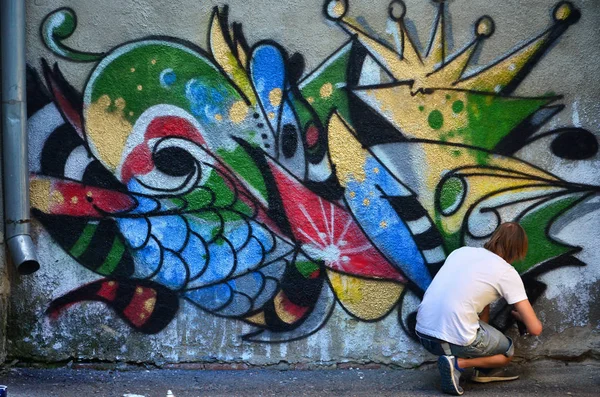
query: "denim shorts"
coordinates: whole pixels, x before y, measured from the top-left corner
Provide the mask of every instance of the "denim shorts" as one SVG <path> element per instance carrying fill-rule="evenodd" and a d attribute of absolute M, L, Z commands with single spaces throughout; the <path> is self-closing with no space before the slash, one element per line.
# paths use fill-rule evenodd
<path fill-rule="evenodd" d="M 453 344 L 416 332 L 424 348 L 434 355 L 448 355 L 444 348 L 445 343 L 449 347 L 452 355 L 462 358 L 470 358 L 485 357 L 500 354 L 510 357 L 514 355 L 514 348 L 512 340 L 494 327 L 484 322 L 480 321 L 475 340 L 470 345 L 462 346 Z"/>

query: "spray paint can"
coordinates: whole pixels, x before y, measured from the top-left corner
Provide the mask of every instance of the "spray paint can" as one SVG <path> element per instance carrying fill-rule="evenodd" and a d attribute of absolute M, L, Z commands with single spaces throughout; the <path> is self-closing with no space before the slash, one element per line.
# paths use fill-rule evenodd
<path fill-rule="evenodd" d="M 3 385 L 0 385 L 0 397 L 7 397 L 7 386 Z"/>

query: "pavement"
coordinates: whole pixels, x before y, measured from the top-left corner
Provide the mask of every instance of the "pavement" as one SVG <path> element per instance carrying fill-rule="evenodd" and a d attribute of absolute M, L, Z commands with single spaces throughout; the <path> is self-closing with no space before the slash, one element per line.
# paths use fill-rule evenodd
<path fill-rule="evenodd" d="M 82 397 L 102 396 L 109 397 L 268 396 L 441 396 L 439 375 L 435 365 L 425 365 L 415 369 L 362 369 L 358 366 L 347 369 L 297 370 L 254 369 L 238 370 L 168 370 L 164 369 L 102 370 L 60 368 L 55 369 L 9 368 L 0 373 L 0 384 L 8 386 L 8 397 L 35 397 L 39 396 Z M 465 390 L 465 395 L 482 396 L 600 396 L 600 361 L 569 362 L 549 361 L 537 361 L 512 365 L 522 376 L 517 381 L 480 384 L 469 382 L 464 374 L 461 383 Z"/>

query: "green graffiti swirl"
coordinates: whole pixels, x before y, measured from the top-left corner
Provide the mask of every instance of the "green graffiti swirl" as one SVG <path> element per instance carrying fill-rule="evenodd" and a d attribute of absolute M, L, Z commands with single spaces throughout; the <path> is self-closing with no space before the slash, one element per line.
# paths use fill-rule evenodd
<path fill-rule="evenodd" d="M 77 21 L 76 16 L 73 10 L 69 8 L 60 8 L 49 14 L 44 20 L 41 26 L 41 35 L 45 44 L 51 51 L 57 55 L 73 61 L 84 62 L 95 62 L 100 60 L 106 54 L 102 53 L 90 53 L 78 51 L 63 44 L 62 42 L 73 34 L 77 25 Z"/>

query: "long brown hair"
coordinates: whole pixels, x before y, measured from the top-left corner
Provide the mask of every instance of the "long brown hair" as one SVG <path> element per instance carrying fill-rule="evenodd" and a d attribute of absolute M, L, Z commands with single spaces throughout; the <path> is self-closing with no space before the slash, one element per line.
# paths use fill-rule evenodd
<path fill-rule="evenodd" d="M 489 241 L 484 244 L 484 248 L 496 254 L 509 263 L 524 259 L 526 255 L 528 247 L 528 239 L 525 231 L 517 222 L 507 222 L 501 224 L 493 233 Z"/>

